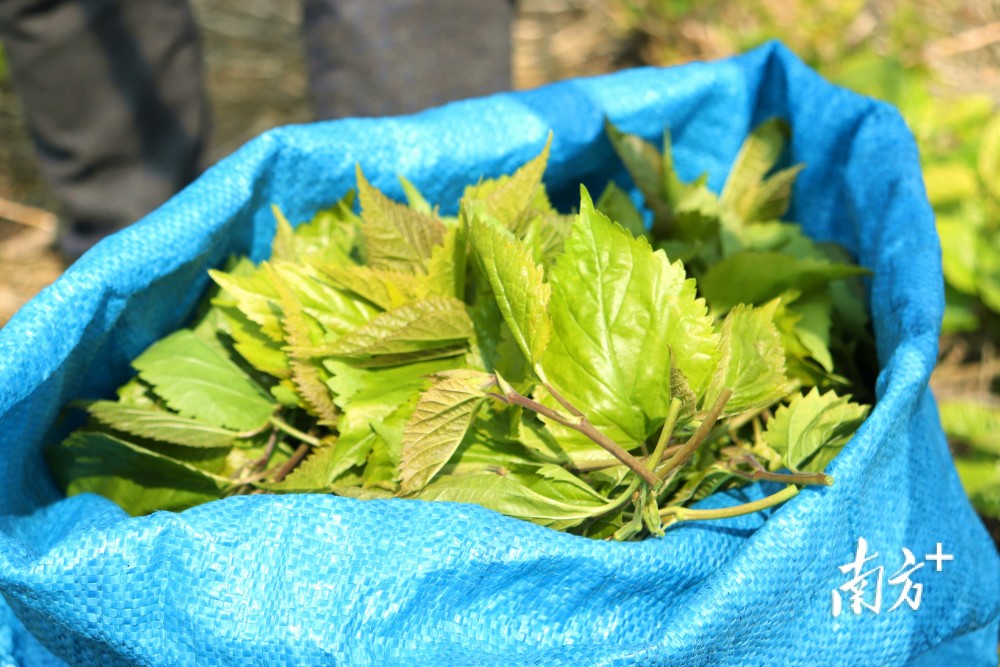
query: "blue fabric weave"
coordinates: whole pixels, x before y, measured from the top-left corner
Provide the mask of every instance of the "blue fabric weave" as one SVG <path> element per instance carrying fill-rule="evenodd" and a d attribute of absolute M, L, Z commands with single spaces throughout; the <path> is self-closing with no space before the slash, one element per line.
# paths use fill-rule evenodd
<path fill-rule="evenodd" d="M 825 83 L 779 44 L 731 60 L 666 69 L 645 69 L 453 104 L 408 117 L 341 121 L 273 130 L 251 142 L 146 219 L 101 243 L 16 315 L 0 333 L 0 585 L 0 664 L 282 665 L 337 664 L 484 665 L 994 665 L 1000 603 L 1000 558 L 961 490 L 928 388 L 943 309 L 940 251 L 912 137 L 894 109 Z M 626 544 L 591 541 L 504 517 L 475 506 L 411 501 L 358 501 L 322 495 L 233 497 L 185 511 L 130 519 L 108 500 L 88 495 L 63 499 L 50 479 L 41 449 L 76 425 L 59 414 L 71 399 L 106 397 L 129 375 L 129 360 L 162 335 L 184 325 L 208 280 L 206 272 L 235 252 L 266 258 L 274 228 L 269 204 L 277 203 L 291 220 L 302 220 L 352 187 L 356 161 L 377 186 L 399 197 L 398 173 L 408 176 L 432 201 L 455 202 L 466 183 L 509 171 L 539 152 L 551 128 L 555 133 L 547 182 L 556 202 L 571 204 L 581 181 L 595 191 L 622 171 L 602 131 L 605 114 L 624 130 L 656 140 L 669 125 L 683 178 L 706 172 L 718 190 L 745 135 L 759 122 L 776 114 L 790 121 L 792 160 L 805 163 L 789 215 L 816 238 L 839 241 L 874 272 L 869 284 L 881 368 L 876 408 L 830 469 L 835 486 L 807 490 L 772 512 L 727 521 L 681 525 L 662 538 Z M 882 612 L 831 614 L 831 592 L 849 579 L 837 567 L 853 560 L 859 536 L 866 539 L 885 575 Z M 903 564 L 903 547 L 922 559 L 940 544 L 955 557 L 937 572 L 930 561 L 911 578 L 923 586 L 920 608 L 888 610 L 899 591 L 886 581 Z M 745 501 L 770 491 L 758 484 L 733 494 Z M 717 494 L 705 506 L 732 504 L 735 498 Z"/>

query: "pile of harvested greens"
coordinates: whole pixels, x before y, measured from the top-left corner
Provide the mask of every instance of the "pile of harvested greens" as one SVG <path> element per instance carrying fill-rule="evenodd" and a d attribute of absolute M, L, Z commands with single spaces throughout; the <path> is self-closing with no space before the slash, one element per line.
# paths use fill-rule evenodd
<path fill-rule="evenodd" d="M 847 262 L 843 249 L 809 240 L 795 224 L 777 220 L 786 212 L 798 167 L 775 171 L 788 131 L 775 119 L 758 127 L 744 145 L 720 196 L 708 190 L 705 177 L 684 184 L 674 172 L 668 134 L 663 152 L 608 125 L 609 138 L 651 211 L 651 225 L 623 190 L 610 183 L 595 204 L 584 188 L 577 215 L 556 212 L 541 184 L 549 147 L 513 174 L 467 187 L 456 218 L 443 217 L 404 179 L 409 206 L 388 199 L 357 172 L 358 216 L 353 193 L 295 230 L 278 212 L 272 259 L 256 266 L 244 257 L 211 274 L 216 284 L 192 326 L 156 342 L 133 363 L 138 375 L 118 390 L 118 400 L 88 402 L 89 424 L 48 450 L 50 464 L 67 493 L 100 492 L 136 516 L 160 509 L 178 510 L 233 494 L 319 492 L 364 499 L 393 497 L 476 503 L 508 515 L 592 538 L 634 539 L 659 534 L 676 521 L 732 516 L 779 504 L 807 484 L 830 484 L 823 470 L 865 418 L 869 407 L 851 401 L 851 394 L 870 400 L 871 338 L 859 278 L 866 271 Z M 716 491 L 744 485 L 750 479 L 788 484 L 764 500 L 719 510 L 691 509 L 687 506 Z"/>

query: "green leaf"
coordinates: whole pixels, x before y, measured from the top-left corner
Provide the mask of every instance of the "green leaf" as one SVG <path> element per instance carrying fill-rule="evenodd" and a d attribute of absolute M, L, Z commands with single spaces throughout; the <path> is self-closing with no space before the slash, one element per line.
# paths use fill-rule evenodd
<path fill-rule="evenodd" d="M 465 297 L 466 265 L 468 250 L 468 237 L 467 226 L 464 220 L 460 220 L 455 224 L 450 226 L 446 233 L 442 244 L 433 248 L 428 264 L 428 278 L 427 283 L 429 288 L 425 293 L 453 297 L 461 300 Z"/>
<path fill-rule="evenodd" d="M 401 465 L 399 471 L 401 494 L 411 494 L 424 487 L 449 460 L 458 448 L 471 425 L 477 410 L 486 398 L 484 388 L 493 378 L 489 375 L 475 372 L 448 377 L 438 382 L 422 393 L 403 432 Z"/>
<path fill-rule="evenodd" d="M 272 250 L 271 257 L 275 260 L 296 261 L 300 260 L 297 248 L 296 249 L 294 229 L 277 205 L 272 205 L 272 212 L 276 221 L 276 230 L 272 245 Z"/>
<path fill-rule="evenodd" d="M 99 493 L 115 502 L 131 515 L 137 516 L 164 509 L 178 511 L 221 497 L 223 490 L 231 483 L 227 478 L 207 473 L 190 464 L 179 461 L 154 451 L 104 433 L 77 431 L 59 445 L 47 451 L 47 456 L 60 484 L 66 488 L 68 496 L 86 492 Z"/>
<path fill-rule="evenodd" d="M 869 407 L 850 402 L 850 396 L 837 396 L 833 391 L 823 394 L 814 387 L 807 395 L 795 395 L 788 404 L 781 406 L 768 422 L 763 438 L 773 450 L 781 455 L 784 463 L 789 469 L 821 472 L 846 443 L 867 416 Z"/>
<path fill-rule="evenodd" d="M 533 367 L 540 360 L 551 336 L 551 324 L 547 311 L 550 294 L 549 284 L 544 283 L 543 273 L 520 242 L 500 227 L 475 219 L 472 225 L 472 244 L 489 281 L 498 307 L 524 356 Z"/>
<path fill-rule="evenodd" d="M 609 182 L 596 203 L 596 208 L 611 220 L 619 224 L 636 237 L 645 235 L 646 231 L 642 215 L 626 192 L 622 190 L 613 182 Z"/>
<path fill-rule="evenodd" d="M 511 442 L 507 436 L 498 437 L 495 431 L 499 429 L 501 417 L 495 414 L 489 414 L 490 410 L 487 404 L 481 408 L 474 420 L 472 426 L 455 452 L 441 469 L 439 475 L 457 476 L 484 473 L 509 474 L 512 466 L 538 464 L 538 459 L 527 449 L 518 442 Z"/>
<path fill-rule="evenodd" d="M 229 336 L 232 340 L 233 349 L 252 367 L 256 370 L 279 379 L 291 377 L 287 354 L 282 350 L 281 343 L 264 335 L 259 326 L 249 320 L 236 307 L 215 306 L 219 316 L 219 331 Z"/>
<path fill-rule="evenodd" d="M 281 324 L 286 336 L 287 344 L 284 349 L 288 354 L 291 381 L 303 402 L 303 406 L 309 413 L 317 418 L 320 425 L 332 426 L 336 424 L 339 415 L 325 382 L 329 378 L 326 369 L 309 355 L 307 351 L 323 341 L 323 333 L 310 326 L 301 304 L 277 272 L 271 265 L 267 265 L 273 283 L 279 295 L 279 301 L 283 315 Z"/>
<path fill-rule="evenodd" d="M 511 476 L 520 481 L 527 487 L 548 497 L 574 503 L 582 501 L 599 506 L 607 503 L 608 499 L 600 495 L 581 479 L 577 477 L 561 466 L 550 464 L 546 464 L 536 468 L 527 466 L 515 466 L 512 470 Z"/>
<path fill-rule="evenodd" d="M 101 423 L 115 430 L 139 437 L 163 441 L 187 447 L 229 447 L 238 436 L 238 432 L 205 424 L 167 411 L 150 407 L 137 407 L 114 401 L 97 401 L 88 406 L 88 412 Z"/>
<path fill-rule="evenodd" d="M 139 408 L 158 408 L 157 402 L 154 395 L 151 391 L 149 385 L 143 382 L 137 375 L 116 390 L 116 394 L 118 397 L 118 404 L 125 406 Z"/>
<path fill-rule="evenodd" d="M 328 208 L 317 212 L 310 221 L 301 224 L 295 229 L 293 242 L 296 254 L 302 261 L 321 264 L 351 264 L 359 253 L 361 236 L 360 219 L 353 211 L 355 191 L 347 191 L 344 197 Z"/>
<path fill-rule="evenodd" d="M 804 296 L 793 293 L 785 294 L 780 298 L 781 303 L 776 312 L 775 321 L 781 334 L 789 372 L 794 376 L 804 379 L 814 375 L 804 370 L 803 362 L 809 357 L 820 365 L 828 374 L 833 372 L 833 360 L 830 349 L 830 339 L 832 324 L 832 303 L 828 291 L 816 290 Z"/>
<path fill-rule="evenodd" d="M 398 481 L 401 462 L 404 426 L 410 418 L 417 402 L 417 396 L 413 395 L 405 402 L 400 405 L 384 419 L 369 425 L 376 437 L 372 444 L 372 449 L 362 475 L 362 483 L 365 488 L 379 488 L 394 492 L 398 489 Z"/>
<path fill-rule="evenodd" d="M 232 362 L 218 353 L 187 330 L 181 330 L 155 343 L 132 363 L 141 377 L 169 407 L 182 415 L 210 425 L 242 431 L 255 429 L 267 421 L 273 410 L 274 405 L 266 391 L 256 384 Z"/>
<path fill-rule="evenodd" d="M 766 221 L 778 219 L 786 213 L 790 205 L 794 181 L 805 165 L 797 165 L 790 168 L 778 171 L 762 182 L 748 201 L 744 214 L 744 220 L 748 222 L 757 221 Z"/>
<path fill-rule="evenodd" d="M 546 269 L 550 268 L 557 256 L 562 253 L 565 241 L 569 234 L 574 216 L 555 213 L 549 215 L 539 216 L 533 219 L 521 237 L 522 242 L 528 249 L 535 262 Z"/>
<path fill-rule="evenodd" d="M 434 216 L 423 214 L 391 200 L 371 185 L 358 166 L 357 177 L 362 213 L 365 256 L 369 267 L 413 273 L 426 273 L 427 263 L 433 247 L 441 243 L 445 233 L 445 225 Z"/>
<path fill-rule="evenodd" d="M 986 189 L 996 202 L 1000 202 L 1000 113 L 995 113 L 983 129 L 982 138 L 979 145 L 978 166 L 979 176 Z"/>
<path fill-rule="evenodd" d="M 209 275 L 219 286 L 223 292 L 217 302 L 234 304 L 248 319 L 259 326 L 261 332 L 273 341 L 282 342 L 283 336 L 279 320 L 280 309 L 277 305 L 277 292 L 264 273 L 256 270 L 247 262 L 240 270 L 227 273 L 209 269 Z"/>
<path fill-rule="evenodd" d="M 328 385 L 335 395 L 335 401 L 342 412 L 338 425 L 339 437 L 329 471 L 330 479 L 334 480 L 351 468 L 365 463 L 378 438 L 371 426 L 384 421 L 401 405 L 415 399 L 430 383 L 428 376 L 457 368 L 461 362 L 459 356 L 385 368 L 358 368 L 346 362 L 327 359 L 323 363 L 332 374 Z"/>
<path fill-rule="evenodd" d="M 568 502 L 565 498 L 553 498 L 532 489 L 523 482 L 529 475 L 522 475 L 517 478 L 490 473 L 451 477 L 441 476 L 422 489 L 415 497 L 420 500 L 431 501 L 444 501 L 476 504 L 509 516 L 544 525 L 577 523 L 589 517 L 602 503 L 581 493 Z M 532 480 L 551 489 L 552 484 L 546 484 L 545 478 Z M 566 484 L 561 490 L 565 492 L 570 485 Z"/>
<path fill-rule="evenodd" d="M 720 342 L 721 356 L 717 369 L 705 394 L 702 405 L 706 410 L 717 401 L 724 387 L 733 391 L 723 413 L 731 415 L 754 409 L 769 406 L 794 390 L 795 386 L 785 375 L 785 356 L 780 334 L 773 320 L 780 301 L 776 300 L 764 306 L 755 308 L 741 304 L 731 310 L 722 325 Z"/>
<path fill-rule="evenodd" d="M 430 216 L 434 215 L 434 210 L 415 185 L 402 175 L 399 175 L 398 178 L 402 186 L 409 207 L 419 213 Z"/>
<path fill-rule="evenodd" d="M 636 442 L 642 442 L 666 416 L 671 398 L 670 383 L 671 354 L 695 391 L 702 389 L 714 367 L 718 339 L 702 300 L 696 298 L 694 281 L 687 279 L 681 263 L 670 264 L 662 251 L 654 252 L 645 238 L 637 239 L 596 210 L 584 189 L 581 208 L 564 253 L 551 271 L 552 294 L 550 308 L 553 325 L 551 340 L 541 364 L 550 381 L 575 405 L 586 406 L 591 422 L 614 425 Z"/>
<path fill-rule="evenodd" d="M 340 336 L 366 323 L 378 312 L 377 308 L 341 289 L 325 280 L 320 270 L 308 264 L 298 265 L 285 262 L 272 263 L 264 263 L 259 270 L 266 275 L 274 288 L 277 311 L 281 312 L 277 289 L 274 284 L 274 277 L 266 267 L 271 266 L 275 272 L 293 293 L 302 305 L 302 312 L 315 320 L 330 336 Z"/>
<path fill-rule="evenodd" d="M 276 493 L 328 493 L 332 484 L 333 476 L 330 474 L 338 458 L 337 445 L 330 447 L 312 448 L 308 456 L 283 479 L 279 482 L 258 482 L 254 486 Z"/>
<path fill-rule="evenodd" d="M 669 149 L 669 134 L 665 138 L 668 148 L 666 155 L 662 155 L 655 147 L 636 135 L 623 133 L 606 118 L 605 129 L 612 146 L 643 196 L 646 206 L 654 213 L 654 225 L 659 233 L 673 221 L 673 212 L 666 198 L 663 185 L 665 181 L 664 160 L 671 160 Z M 673 175 L 672 162 L 669 162 L 667 172 Z"/>
<path fill-rule="evenodd" d="M 672 151 L 672 138 L 668 127 L 664 131 L 662 157 L 662 191 L 668 203 L 676 210 L 682 205 L 682 201 L 689 193 L 691 188 L 680 180 L 676 172 Z M 705 183 L 707 177 L 692 184 L 696 187 Z"/>
<path fill-rule="evenodd" d="M 762 194 L 762 182 L 767 174 L 778 161 L 790 132 L 787 124 L 779 118 L 773 118 L 757 126 L 743 143 L 725 183 L 720 198 L 722 204 L 734 211 L 744 220 L 754 219 L 749 215 L 767 199 L 767 195 Z"/>
<path fill-rule="evenodd" d="M 779 252 L 742 251 L 733 254 L 711 267 L 699 281 L 699 288 L 713 312 L 725 312 L 739 304 L 761 304 L 791 290 L 804 292 L 843 278 L 868 274 L 867 270 L 858 266 L 808 258 L 801 259 Z"/>
<path fill-rule="evenodd" d="M 472 324 L 462 302 L 450 297 L 430 297 L 423 300 L 411 302 L 378 315 L 365 325 L 347 334 L 331 344 L 313 351 L 318 357 L 327 355 L 351 359 L 363 360 L 385 355 L 395 356 L 430 351 L 440 351 L 445 348 L 451 353 L 458 353 L 451 348 L 463 347 L 473 334 Z"/>
<path fill-rule="evenodd" d="M 339 287 L 353 293 L 384 310 L 388 310 L 417 299 L 422 291 L 421 279 L 413 274 L 354 265 L 337 266 L 323 265 L 318 268 Z"/>
<path fill-rule="evenodd" d="M 979 450 L 1000 456 L 1000 408 L 971 401 L 948 400 L 939 402 L 939 411 L 942 427 L 948 437 L 965 443 Z"/>
<path fill-rule="evenodd" d="M 547 164 L 551 142 L 551 134 L 541 153 L 518 169 L 513 174 L 482 182 L 466 189 L 461 203 L 468 216 L 494 220 L 517 236 L 521 236 L 533 218 L 539 215 L 554 212 L 542 185 L 542 178 Z"/>

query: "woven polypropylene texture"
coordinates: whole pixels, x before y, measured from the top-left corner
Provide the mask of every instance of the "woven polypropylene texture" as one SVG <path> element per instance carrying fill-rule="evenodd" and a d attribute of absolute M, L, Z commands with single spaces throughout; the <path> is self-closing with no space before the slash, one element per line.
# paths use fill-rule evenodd
<path fill-rule="evenodd" d="M 342 121 L 272 130 L 246 146 L 144 220 L 100 244 L 0 330 L 0 588 L 8 605 L 0 611 L 0 653 L 9 664 L 335 665 L 905 665 L 994 665 L 1000 598 L 1000 559 L 959 486 L 927 383 L 935 358 L 943 298 L 938 244 L 912 138 L 893 109 L 829 85 L 777 44 L 733 60 L 667 69 L 646 69 L 458 103 L 405 118 Z M 76 424 L 59 416 L 69 399 L 107 397 L 129 374 L 129 361 L 157 338 L 183 325 L 207 283 L 206 271 L 236 252 L 265 258 L 274 228 L 269 205 L 276 202 L 292 220 L 302 220 L 352 187 L 356 162 L 376 185 L 399 196 L 398 174 L 406 174 L 432 201 L 455 202 L 466 183 L 510 171 L 539 152 L 551 128 L 554 136 L 547 182 L 556 202 L 571 206 L 581 180 L 593 191 L 624 174 L 603 133 L 605 114 L 624 130 L 656 141 L 669 125 L 683 178 L 706 172 L 718 190 L 747 131 L 770 116 L 783 116 L 792 126 L 791 160 L 808 165 L 795 187 L 792 217 L 816 238 L 841 242 L 874 272 L 869 284 L 881 368 L 874 411 L 829 470 L 837 480 L 831 488 L 808 489 L 770 514 L 679 526 L 660 538 L 632 544 L 590 541 L 501 516 L 476 506 L 410 501 L 358 501 L 322 495 L 233 497 L 182 512 L 130 518 L 107 500 L 87 495 L 62 500 L 44 465 L 41 450 Z M 930 561 L 910 578 L 923 586 L 919 608 L 889 609 L 900 589 L 884 583 L 882 612 L 832 614 L 832 591 L 849 580 L 838 568 L 854 559 L 859 536 L 878 554 L 886 581 L 902 564 L 904 547 L 922 561 L 940 543 L 953 558 L 938 572 Z M 775 490 L 757 485 L 732 494 L 745 501 Z M 737 502 L 720 494 L 705 501 L 711 507 Z"/>

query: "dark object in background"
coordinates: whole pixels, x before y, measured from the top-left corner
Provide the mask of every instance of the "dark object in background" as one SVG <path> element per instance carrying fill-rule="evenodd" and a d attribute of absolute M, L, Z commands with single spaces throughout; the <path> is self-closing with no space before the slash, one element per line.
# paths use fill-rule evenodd
<path fill-rule="evenodd" d="M 4 0 L 0 5 L 0 32 L 16 89 L 21 96 L 44 174 L 65 207 L 69 219 L 59 232 L 58 250 L 70 262 L 105 236 L 143 217 L 195 178 L 203 166 L 209 123 L 202 78 L 201 50 L 189 5 L 175 0 Z M 401 114 L 459 99 L 497 92 L 510 88 L 512 3 L 499 0 L 304 0 L 304 28 L 312 93 L 318 118 Z"/>

